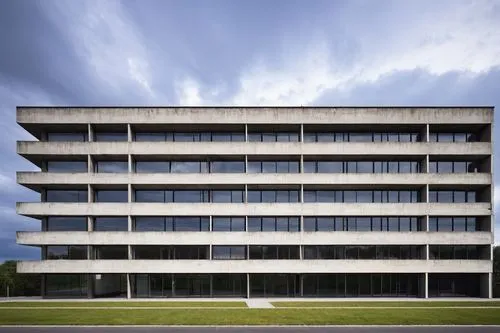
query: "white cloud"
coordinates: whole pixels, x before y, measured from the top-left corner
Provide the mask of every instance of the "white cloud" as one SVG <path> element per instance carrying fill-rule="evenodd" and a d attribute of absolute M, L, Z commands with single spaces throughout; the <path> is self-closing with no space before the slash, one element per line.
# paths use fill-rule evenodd
<path fill-rule="evenodd" d="M 368 23 L 362 27 L 362 31 L 353 30 L 355 35 L 342 37 L 354 39 L 355 49 L 360 53 L 352 54 L 338 54 L 332 51 L 328 38 L 319 39 L 308 44 L 296 43 L 282 52 L 282 58 L 271 63 L 265 56 L 257 60 L 241 73 L 239 80 L 240 88 L 231 98 L 214 101 L 218 104 L 253 105 L 306 105 L 313 102 L 329 89 L 340 90 L 347 89 L 360 84 L 377 81 L 381 77 L 400 71 L 422 69 L 433 75 L 440 75 L 453 71 L 458 71 L 470 76 L 482 73 L 500 65 L 500 18 L 494 1 L 462 1 L 448 2 L 444 4 L 427 2 L 431 9 L 425 9 L 415 4 L 411 10 L 405 9 L 410 3 L 397 1 L 390 4 L 390 13 L 385 16 L 383 8 L 373 14 Z M 186 96 L 190 96 L 199 104 L 213 104 L 214 100 L 200 93 L 204 87 L 192 77 L 182 80 L 190 84 L 181 86 L 178 95 L 181 104 Z M 354 59 L 351 65 L 343 65 L 350 62 L 340 58 L 348 56 Z"/>
<path fill-rule="evenodd" d="M 152 78 L 148 58 L 148 53 L 138 29 L 128 17 L 120 1 L 113 1 L 89 0 L 81 2 L 66 1 L 51 3 L 57 7 L 47 6 L 43 7 L 48 15 L 66 36 L 80 56 L 83 63 L 87 65 L 93 74 L 106 89 L 110 88 L 116 92 L 126 94 L 125 88 L 133 88 L 148 101 L 153 101 L 157 96 L 152 88 Z"/>

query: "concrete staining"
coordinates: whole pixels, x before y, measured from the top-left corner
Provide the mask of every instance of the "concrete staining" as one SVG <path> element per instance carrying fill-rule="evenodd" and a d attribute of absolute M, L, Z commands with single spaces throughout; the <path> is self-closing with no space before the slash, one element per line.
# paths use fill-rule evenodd
<path fill-rule="evenodd" d="M 71 245 L 88 246 L 88 259 L 25 261 L 18 263 L 18 272 L 52 274 L 76 274 L 87 276 L 88 297 L 110 284 L 125 284 L 124 294 L 128 297 L 148 297 L 136 295 L 139 275 L 147 276 L 149 290 L 153 274 L 205 274 L 210 281 L 210 297 L 215 286 L 213 274 L 243 274 L 246 280 L 244 287 L 233 281 L 229 289 L 242 288 L 248 298 L 252 289 L 251 274 L 288 274 L 286 292 L 303 297 L 303 279 L 306 274 L 418 274 L 419 297 L 428 298 L 431 278 L 441 274 L 477 274 L 481 297 L 491 297 L 493 225 L 492 204 L 493 200 L 492 169 L 493 109 L 489 107 L 393 107 L 389 108 L 365 107 L 277 108 L 273 107 L 197 108 L 174 107 L 114 108 L 18 107 L 17 122 L 40 141 L 19 141 L 16 148 L 19 154 L 40 167 L 42 172 L 17 172 L 18 183 L 41 193 L 42 202 L 17 203 L 18 214 L 40 219 L 43 228 L 50 216 L 85 216 L 88 221 L 87 231 L 18 232 L 17 243 L 34 246 Z M 240 188 L 244 190 L 268 188 L 297 189 L 302 194 L 308 189 L 361 190 L 371 189 L 386 190 L 409 188 L 418 190 L 421 202 L 312 202 L 248 203 L 197 202 L 193 203 L 135 202 L 134 191 L 172 187 L 179 189 L 213 188 L 220 189 Z M 143 216 L 210 216 L 245 216 L 246 227 L 251 216 L 299 216 L 300 232 L 200 231 L 134 231 L 135 218 Z M 135 161 L 168 160 L 199 160 L 207 159 L 239 159 L 247 163 L 253 160 L 298 160 L 301 172 L 295 173 L 251 173 L 247 171 L 243 173 L 135 173 Z M 376 217 L 414 216 L 419 218 L 419 231 L 380 232 L 359 230 L 355 231 L 311 232 L 304 230 L 304 218 L 313 216 Z M 422 255 L 417 259 L 304 259 L 304 247 L 313 245 L 419 245 Z M 417 160 L 420 167 L 419 173 L 307 173 L 303 171 L 305 161 L 362 160 Z M 300 245 L 300 257 L 287 260 L 212 260 L 213 246 L 232 246 L 237 245 Z M 305 142 L 304 134 L 315 132 L 399 132 L 418 132 L 418 142 Z M 242 132 L 245 138 L 244 142 L 174 142 L 136 141 L 135 133 L 176 132 Z M 138 245 L 209 246 L 209 260 L 137 259 L 134 254 Z M 430 245 L 477 245 L 483 249 L 480 259 L 439 260 L 430 256 Z M 431 231 L 431 217 L 477 217 L 476 231 Z M 429 202 L 430 190 L 477 190 L 476 202 Z M 55 188 L 87 189 L 88 202 L 45 202 L 46 190 Z M 431 173 L 430 165 L 435 160 L 450 161 L 478 161 L 479 172 Z M 127 217 L 128 227 L 123 231 L 92 231 L 95 217 L 112 217 L 118 214 Z M 88 172 L 47 172 L 47 161 L 76 160 L 87 162 Z M 255 132 L 269 133 L 294 132 L 300 139 L 296 142 L 251 142 L 248 135 Z M 103 245 L 127 246 L 127 258 L 101 260 L 95 257 L 94 248 Z M 128 189 L 128 202 L 95 202 L 95 190 Z M 473 142 L 436 142 L 431 140 L 431 133 L 471 132 L 477 136 Z M 95 165 L 102 160 L 126 161 L 128 172 L 99 173 Z M 59 132 L 85 133 L 89 142 L 48 141 L 48 134 Z M 125 142 L 96 141 L 96 133 L 116 132 L 127 133 Z M 161 279 L 162 296 L 170 297 L 165 286 L 175 290 L 177 281 Z M 105 282 L 96 279 L 96 274 L 103 274 Z M 200 288 L 196 281 L 189 290 Z"/>

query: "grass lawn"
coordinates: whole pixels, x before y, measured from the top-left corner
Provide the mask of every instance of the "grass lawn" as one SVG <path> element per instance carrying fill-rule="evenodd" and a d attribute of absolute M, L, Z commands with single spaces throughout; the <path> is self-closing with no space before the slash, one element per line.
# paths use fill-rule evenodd
<path fill-rule="evenodd" d="M 37 302 L 0 302 L 0 311 L 3 311 L 2 308 L 17 307 L 74 307 L 83 307 L 81 308 L 90 307 L 163 307 L 167 308 L 184 307 L 205 307 L 209 308 L 216 307 L 240 307 L 245 308 L 247 307 L 245 302 L 234 302 L 230 301 L 224 302 L 216 302 L 218 301 L 210 302 L 182 301 L 168 302 L 170 301 L 158 301 L 150 302 L 146 301 L 142 302 L 126 301 L 110 301 L 102 302 L 82 301 L 78 302 L 64 301 L 57 301 L 45 302 L 41 301 Z"/>
<path fill-rule="evenodd" d="M 265 309 L 197 309 L 193 311 L 182 309 L 96 309 L 27 309 L 23 310 L 3 308 L 0 311 L 0 324 L 63 325 L 124 325 L 128 324 L 141 325 L 277 325 L 315 325 L 338 324 L 345 325 L 384 324 L 388 325 L 393 324 L 401 325 L 408 324 L 453 324 L 457 325 L 484 324 L 500 324 L 500 309 L 485 308 L 481 309 L 406 309 L 402 308 L 389 310 L 385 309 L 289 309 L 285 308 Z"/>
<path fill-rule="evenodd" d="M 489 307 L 500 307 L 500 301 L 422 301 L 411 301 L 407 302 L 401 301 L 346 301 L 321 301 L 317 302 L 315 301 L 293 302 L 278 302 L 271 302 L 276 307 L 482 307 L 480 306 Z"/>

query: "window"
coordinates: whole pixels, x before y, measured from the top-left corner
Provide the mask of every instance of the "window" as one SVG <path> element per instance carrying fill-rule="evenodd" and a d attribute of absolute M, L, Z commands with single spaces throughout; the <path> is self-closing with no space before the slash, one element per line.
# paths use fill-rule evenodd
<path fill-rule="evenodd" d="M 432 173 L 476 173 L 480 172 L 479 167 L 479 163 L 471 161 L 429 161 L 429 172 Z"/>
<path fill-rule="evenodd" d="M 249 203 L 263 203 L 267 202 L 267 203 L 290 202 L 299 202 L 299 190 L 249 190 L 247 193 L 247 198 Z"/>
<path fill-rule="evenodd" d="M 170 172 L 170 162 L 166 161 L 136 161 L 135 166 L 135 171 L 138 173 L 165 173 Z"/>
<path fill-rule="evenodd" d="M 483 247 L 476 245 L 429 245 L 429 259 L 442 260 L 475 260 L 482 259 L 489 260 L 489 251 L 483 251 L 488 254 L 481 259 L 480 252 L 482 248 L 486 249 L 489 246 Z"/>
<path fill-rule="evenodd" d="M 248 218 L 248 231 L 253 232 L 258 232 L 263 231 L 268 232 L 275 231 L 292 232 L 296 232 L 300 231 L 299 217 L 258 217 L 252 216 Z"/>
<path fill-rule="evenodd" d="M 150 142 L 166 141 L 166 133 L 162 132 L 136 132 L 135 135 L 135 141 Z"/>
<path fill-rule="evenodd" d="M 277 260 L 287 260 L 300 259 L 299 254 L 299 246 L 283 245 L 249 245 L 249 259 L 254 260 Z"/>
<path fill-rule="evenodd" d="M 54 246 L 46 246 L 46 258 L 49 260 L 57 259 L 76 260 L 83 260 L 87 259 L 87 246 L 73 245 L 64 245 Z"/>
<path fill-rule="evenodd" d="M 167 226 L 166 231 L 170 231 L 169 225 L 172 225 L 172 231 L 181 232 L 204 231 L 209 231 L 209 217 L 189 216 L 183 216 L 181 217 L 173 217 L 167 218 L 166 223 L 167 221 Z"/>
<path fill-rule="evenodd" d="M 450 203 L 457 203 L 476 202 L 476 191 L 463 191 L 455 190 L 451 191 L 445 190 L 429 190 L 429 202 Z"/>
<path fill-rule="evenodd" d="M 429 217 L 429 231 L 444 232 L 458 231 L 459 232 L 468 232 L 479 231 L 479 225 L 475 217 L 456 217 Z"/>
<path fill-rule="evenodd" d="M 46 202 L 88 202 L 88 194 L 87 190 L 46 190 Z"/>
<path fill-rule="evenodd" d="M 218 203 L 243 203 L 244 201 L 243 196 L 244 198 L 244 191 L 242 190 L 212 190 L 212 198 L 211 202 Z"/>
<path fill-rule="evenodd" d="M 105 245 L 101 246 L 94 246 L 95 256 L 96 260 L 124 260 L 128 259 L 128 246 L 124 245 Z"/>
<path fill-rule="evenodd" d="M 95 202 L 128 202 L 128 191 L 126 190 L 99 190 L 95 191 Z"/>
<path fill-rule="evenodd" d="M 211 161 L 210 164 L 210 172 L 213 173 L 244 173 L 245 171 L 245 162 L 243 161 Z"/>
<path fill-rule="evenodd" d="M 403 232 L 416 231 L 421 231 L 418 217 L 364 217 L 348 216 L 350 217 L 332 216 L 317 217 L 311 216 L 304 216 L 304 231 L 309 232 L 323 231 L 327 232 L 332 231 L 397 231 Z"/>
<path fill-rule="evenodd" d="M 420 141 L 420 134 L 417 132 L 405 132 L 393 133 L 383 132 L 385 133 L 377 132 L 304 132 L 304 142 L 416 142 Z"/>
<path fill-rule="evenodd" d="M 47 171 L 50 172 L 65 173 L 63 172 L 77 173 L 88 172 L 87 163 L 88 162 L 82 161 L 47 161 Z"/>
<path fill-rule="evenodd" d="M 96 164 L 96 172 L 101 173 L 127 173 L 128 171 L 128 162 L 126 161 L 97 161 Z"/>
<path fill-rule="evenodd" d="M 54 142 L 84 142 L 88 141 L 88 133 L 84 132 L 79 133 L 75 132 L 73 133 L 47 133 L 47 141 Z"/>
<path fill-rule="evenodd" d="M 106 141 L 111 142 L 124 141 L 128 141 L 128 136 L 127 132 L 96 132 L 95 135 L 95 141 L 102 142 Z"/>
<path fill-rule="evenodd" d="M 121 217 L 94 217 L 94 231 L 128 231 L 128 217 L 125 216 Z"/>
<path fill-rule="evenodd" d="M 208 246 L 198 246 L 194 245 L 178 246 L 146 246 L 143 245 L 139 246 L 134 246 L 134 259 L 139 260 L 160 260 L 158 259 L 167 260 L 204 260 L 208 259 Z"/>
<path fill-rule="evenodd" d="M 204 173 L 208 172 L 207 162 L 193 161 L 174 161 L 170 162 L 170 172 L 173 173 Z"/>
<path fill-rule="evenodd" d="M 299 134 L 294 132 L 249 132 L 248 135 L 248 141 L 253 142 L 299 142 Z"/>
<path fill-rule="evenodd" d="M 303 248 L 303 258 L 306 260 L 368 260 L 386 260 L 391 259 L 396 260 L 421 259 L 420 250 L 421 247 L 412 245 L 397 245 L 393 246 L 377 245 L 372 245 L 342 246 L 336 245 L 305 245 Z"/>
<path fill-rule="evenodd" d="M 328 190 L 304 190 L 304 202 L 333 202 L 356 203 L 392 202 L 396 203 L 401 202 L 420 202 L 420 192 L 415 190 L 409 191 L 402 190 L 398 191 L 392 191 L 384 190 L 380 191 L 366 190 L 342 190 L 338 191 Z"/>
<path fill-rule="evenodd" d="M 87 274 L 45 274 L 45 296 L 60 297 L 82 297 L 87 296 L 88 285 L 87 280 Z"/>
<path fill-rule="evenodd" d="M 47 218 L 46 228 L 45 231 L 87 231 L 87 217 L 69 216 L 70 217 L 52 216 Z"/>
<path fill-rule="evenodd" d="M 299 161 L 248 161 L 248 172 L 251 173 L 299 173 Z"/>
<path fill-rule="evenodd" d="M 134 230 L 137 231 L 166 231 L 165 224 L 165 217 L 144 216 L 142 217 L 135 217 L 135 225 Z"/>
<path fill-rule="evenodd" d="M 245 217 L 213 217 L 212 220 L 212 231 L 224 231 L 229 232 L 236 231 L 234 232 L 241 231 L 245 231 Z"/>
<path fill-rule="evenodd" d="M 429 141 L 432 142 L 473 142 L 477 141 L 477 137 L 474 133 L 466 132 L 432 132 L 430 133 L 429 134 Z"/>
<path fill-rule="evenodd" d="M 239 260 L 246 259 L 246 246 L 225 246 L 215 245 L 217 246 L 212 246 L 212 259 L 217 260 Z"/>

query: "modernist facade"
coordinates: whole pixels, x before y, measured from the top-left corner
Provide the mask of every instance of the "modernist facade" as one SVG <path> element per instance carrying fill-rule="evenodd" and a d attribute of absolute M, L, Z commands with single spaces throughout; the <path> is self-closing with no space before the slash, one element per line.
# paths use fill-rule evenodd
<path fill-rule="evenodd" d="M 192 108 L 176 107 L 112 108 L 18 107 L 17 122 L 38 140 L 17 143 L 17 153 L 41 168 L 39 172 L 18 172 L 18 183 L 40 193 L 41 201 L 17 203 L 17 213 L 40 220 L 41 232 L 18 232 L 17 243 L 41 247 L 41 260 L 19 262 L 18 272 L 43 274 L 43 297 L 98 297 L 103 296 L 142 297 L 344 297 L 373 296 L 426 297 L 455 296 L 492 297 L 493 190 L 492 183 L 492 133 L 493 107 L 436 108 L 432 107 L 379 108 L 333 107 L 238 107 Z"/>

